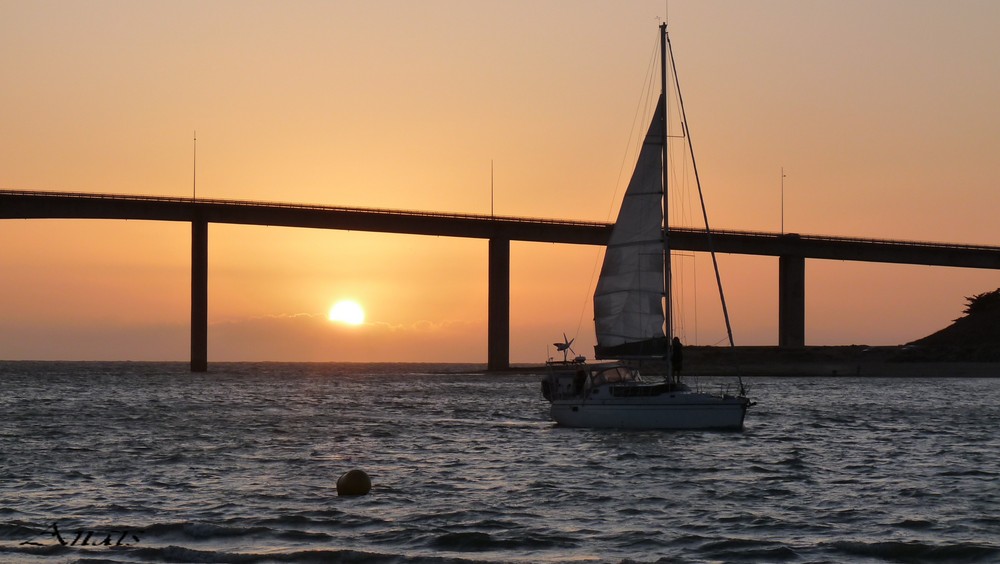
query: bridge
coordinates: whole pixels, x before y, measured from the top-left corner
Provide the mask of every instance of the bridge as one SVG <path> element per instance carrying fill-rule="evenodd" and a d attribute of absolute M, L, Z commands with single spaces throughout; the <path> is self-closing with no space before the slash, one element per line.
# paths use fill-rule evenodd
<path fill-rule="evenodd" d="M 484 239 L 489 240 L 488 265 L 488 365 L 491 370 L 509 367 L 509 283 L 510 241 L 519 241 L 595 245 L 606 245 L 612 226 L 606 223 L 463 214 L 438 213 L 250 201 L 81 193 L 0 190 L 0 219 L 110 219 L 190 222 L 192 227 L 191 371 L 207 371 L 208 297 L 208 223 L 218 223 L 364 231 Z M 1000 269 L 1000 247 L 739 231 L 713 231 L 711 238 L 703 229 L 669 228 L 672 249 L 689 251 L 758 255 L 779 257 L 779 346 L 789 348 L 805 346 L 805 258 L 990 269 Z"/>

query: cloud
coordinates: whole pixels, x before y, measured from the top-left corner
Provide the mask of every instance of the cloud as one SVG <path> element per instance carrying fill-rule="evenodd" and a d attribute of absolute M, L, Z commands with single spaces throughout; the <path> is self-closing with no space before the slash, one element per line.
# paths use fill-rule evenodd
<path fill-rule="evenodd" d="M 188 325 L 167 324 L 153 325 L 92 325 L 68 324 L 55 326 L 49 325 L 0 324 L 0 358 L 14 360 L 80 360 L 85 361 L 106 360 L 161 361 L 188 360 L 190 348 L 190 334 Z"/>
<path fill-rule="evenodd" d="M 321 362 L 447 362 L 485 364 L 487 360 L 487 323 L 457 319 L 445 320 L 421 320 L 404 324 L 375 321 L 355 327 L 330 322 L 325 315 L 317 313 L 294 313 L 219 321 L 210 324 L 208 332 L 208 356 L 210 362 L 230 361 Z M 96 323 L 68 323 L 58 326 L 0 321 L 0 360 L 77 360 L 188 361 L 190 357 L 190 326 L 185 323 L 139 325 Z M 553 353 L 545 347 L 562 336 L 553 332 L 548 324 L 511 326 L 511 362 L 540 362 Z M 589 338 L 580 336 L 578 351 L 587 354 Z"/>
<path fill-rule="evenodd" d="M 373 322 L 358 326 L 348 326 L 331 322 L 322 314 L 297 313 L 267 316 L 211 323 L 208 332 L 208 361 L 446 362 L 486 363 L 486 325 L 458 320 L 438 321 L 424 320 L 409 324 Z M 12 360 L 94 360 L 187 361 L 190 357 L 190 331 L 188 324 L 136 325 L 85 325 L 41 326 L 0 324 L 0 358 Z"/>
<path fill-rule="evenodd" d="M 209 359 L 219 361 L 307 361 L 386 362 L 486 362 L 486 325 L 458 320 L 438 321 L 420 321 L 410 324 L 392 324 L 384 322 L 371 322 L 358 326 L 348 326 L 330 322 L 324 315 L 301 313 L 258 317 L 212 324 L 209 329 Z"/>

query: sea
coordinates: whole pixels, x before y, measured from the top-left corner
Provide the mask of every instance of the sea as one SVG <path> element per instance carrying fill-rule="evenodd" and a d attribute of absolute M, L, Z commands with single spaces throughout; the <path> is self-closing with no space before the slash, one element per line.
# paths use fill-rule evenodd
<path fill-rule="evenodd" d="M 563 562 L 1000 562 L 1000 379 L 949 378 L 945 365 L 940 378 L 784 377 L 746 379 L 756 405 L 749 412 L 743 432 L 586 430 L 555 426 L 540 393 L 540 372 L 483 373 L 480 367 L 449 364 L 212 364 L 208 373 L 190 373 L 183 363 L 1 362 L 0 375 L 0 562 L 368 563 Z M 373 485 L 368 496 L 337 496 L 337 478 L 354 468 L 368 473 Z M 710 390 L 724 381 L 692 377 L 693 384 Z"/>

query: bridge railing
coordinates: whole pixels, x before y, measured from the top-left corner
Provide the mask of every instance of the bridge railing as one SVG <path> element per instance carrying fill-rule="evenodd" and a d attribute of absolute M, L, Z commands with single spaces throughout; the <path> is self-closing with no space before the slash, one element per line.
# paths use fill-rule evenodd
<path fill-rule="evenodd" d="M 713 229 L 711 234 L 722 236 L 728 235 L 744 237 L 751 236 L 776 240 L 781 240 L 785 238 L 798 238 L 805 242 L 856 243 L 928 248 L 933 249 L 956 249 L 980 251 L 995 251 L 1000 250 L 999 246 L 954 243 L 867 238 L 820 235 L 802 235 L 794 233 L 788 233 L 782 234 L 778 233 L 744 230 L 725 230 Z M 704 228 L 680 228 L 672 227 L 671 230 L 685 232 L 704 232 Z"/>
<path fill-rule="evenodd" d="M 34 191 L 0 190 L 0 196 L 14 196 L 66 198 L 125 201 L 130 202 L 160 202 L 182 204 L 217 205 L 264 208 L 342 212 L 393 215 L 449 219 L 493 220 L 518 223 L 544 224 L 601 228 L 606 228 L 609 224 L 601 222 L 497 215 L 401 210 L 396 209 L 336 206 L 316 204 L 206 198 L 193 198 L 165 196 L 86 193 L 76 192 Z"/>

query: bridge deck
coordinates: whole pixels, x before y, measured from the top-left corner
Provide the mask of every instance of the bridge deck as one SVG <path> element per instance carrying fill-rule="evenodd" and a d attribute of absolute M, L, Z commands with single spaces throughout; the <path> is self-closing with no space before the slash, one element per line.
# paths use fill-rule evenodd
<path fill-rule="evenodd" d="M 612 225 L 599 222 L 333 206 L 291 203 L 87 193 L 0 190 L 0 218 L 132 219 L 166 221 L 202 221 L 221 223 L 349 230 L 458 237 L 576 244 L 605 245 Z M 671 247 L 679 250 L 761 255 L 977 268 L 1000 269 L 1000 247 L 994 246 L 727 230 L 715 230 L 710 238 L 701 228 L 670 227 Z"/>

